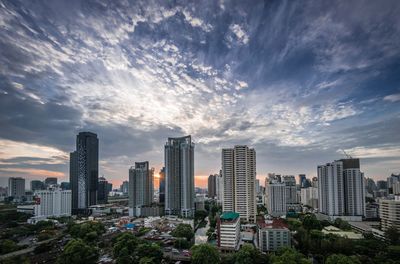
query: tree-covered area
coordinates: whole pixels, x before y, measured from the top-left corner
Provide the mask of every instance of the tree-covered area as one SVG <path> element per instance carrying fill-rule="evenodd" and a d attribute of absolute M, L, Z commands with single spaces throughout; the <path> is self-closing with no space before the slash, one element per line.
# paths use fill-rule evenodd
<path fill-rule="evenodd" d="M 161 262 L 163 255 L 162 251 L 159 245 L 155 243 L 151 243 L 137 238 L 137 237 L 130 233 L 125 232 L 117 236 L 113 241 L 113 254 L 117 264 L 140 263 L 156 264 Z"/>
<path fill-rule="evenodd" d="M 188 240 L 186 241 L 190 241 L 194 238 L 194 234 L 195 235 L 192 227 L 188 224 L 179 224 L 171 233 L 172 236 L 178 238 L 185 238 Z"/>
<path fill-rule="evenodd" d="M 57 264 L 67 264 L 71 263 L 84 264 L 88 264 L 97 263 L 99 255 L 98 250 L 96 246 L 90 245 L 81 239 L 73 239 L 66 245 L 63 251 L 57 260 Z"/>
<path fill-rule="evenodd" d="M 79 224 L 76 224 L 72 222 L 69 223 L 68 226 L 67 232 L 74 238 L 81 239 L 89 243 L 94 243 L 99 240 L 98 239 L 106 230 L 103 224 L 99 222 L 95 221 L 90 221 Z"/>
<path fill-rule="evenodd" d="M 343 230 L 350 230 L 351 226 L 345 221 L 341 219 L 337 219 L 332 223 L 317 220 L 314 214 L 305 214 L 298 219 L 292 219 L 288 221 L 289 227 L 294 232 L 295 248 L 301 253 L 307 256 L 311 256 L 320 263 L 349 263 L 399 263 L 400 255 L 400 246 L 394 236 L 388 234 L 388 240 L 384 242 L 375 238 L 370 234 L 365 234 L 363 239 L 353 240 L 345 237 L 341 237 L 333 234 L 324 234 L 321 230 L 326 226 L 331 224 Z M 389 234 L 393 234 L 397 231 L 393 230 Z M 390 237 L 394 238 L 391 241 Z"/>

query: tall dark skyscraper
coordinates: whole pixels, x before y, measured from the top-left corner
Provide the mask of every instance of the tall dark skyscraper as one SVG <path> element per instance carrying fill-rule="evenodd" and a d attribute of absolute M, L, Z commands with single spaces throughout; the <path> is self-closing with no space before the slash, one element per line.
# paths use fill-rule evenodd
<path fill-rule="evenodd" d="M 159 181 L 159 203 L 164 204 L 165 202 L 165 167 L 163 167 L 160 172 L 159 175 L 160 176 Z"/>
<path fill-rule="evenodd" d="M 218 176 L 217 174 L 215 175 L 210 175 L 208 178 L 208 197 L 210 198 L 214 198 L 216 195 L 216 181 Z"/>
<path fill-rule="evenodd" d="M 169 138 L 165 146 L 165 175 L 166 179 L 165 196 L 165 211 L 166 215 L 180 215 L 183 217 L 193 217 L 195 208 L 194 203 L 195 194 L 194 187 L 194 145 L 191 140 L 190 134 L 189 136 L 177 138 Z"/>
<path fill-rule="evenodd" d="M 47 178 L 46 178 L 44 182 L 46 186 L 55 185 L 57 185 L 58 181 L 59 180 L 55 177 L 49 177 Z"/>
<path fill-rule="evenodd" d="M 98 146 L 99 142 L 96 134 L 89 132 L 82 132 L 77 135 L 76 144 L 76 150 L 70 154 L 70 179 L 72 194 L 72 213 L 75 214 L 86 213 L 89 206 L 97 204 L 98 178 L 98 161 L 99 157 Z"/>

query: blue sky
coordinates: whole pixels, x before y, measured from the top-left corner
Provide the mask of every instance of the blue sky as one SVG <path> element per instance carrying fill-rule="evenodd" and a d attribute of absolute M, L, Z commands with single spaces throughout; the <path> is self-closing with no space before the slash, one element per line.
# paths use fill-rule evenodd
<path fill-rule="evenodd" d="M 75 135 L 80 131 L 96 131 L 100 140 L 100 173 L 115 183 L 128 179 L 128 167 L 138 161 L 148 160 L 158 171 L 163 164 L 163 146 L 167 137 L 191 134 L 196 144 L 195 167 L 198 185 L 204 184 L 204 176 L 220 171 L 220 148 L 246 143 L 257 151 L 257 173 L 260 180 L 269 172 L 288 174 L 306 173 L 310 177 L 315 176 L 317 165 L 344 157 L 341 149 L 360 159 L 365 176 L 381 179 L 400 170 L 400 2 L 384 1 L 241 1 L 0 1 L 0 185 L 4 185 L 8 176 L 22 176 L 28 179 L 58 176 L 62 180 L 68 179 L 68 153 L 74 149 Z"/>

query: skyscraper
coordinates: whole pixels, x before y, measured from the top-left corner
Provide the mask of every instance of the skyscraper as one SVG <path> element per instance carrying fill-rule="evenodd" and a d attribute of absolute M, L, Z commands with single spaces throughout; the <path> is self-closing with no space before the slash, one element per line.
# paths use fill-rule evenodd
<path fill-rule="evenodd" d="M 164 167 L 160 170 L 159 177 L 160 175 L 159 182 L 159 203 L 164 204 L 165 202 L 165 167 Z"/>
<path fill-rule="evenodd" d="M 165 200 L 165 211 L 166 215 L 181 215 L 184 217 L 193 217 L 195 209 L 194 200 L 195 196 L 194 185 L 194 144 L 191 140 L 190 134 L 189 136 L 177 138 L 169 138 L 165 145 L 165 172 L 166 182 L 165 191 L 166 195 Z"/>
<path fill-rule="evenodd" d="M 306 175 L 304 174 L 299 174 L 298 177 L 298 184 L 299 184 L 301 188 L 305 188 L 309 186 L 306 186 Z"/>
<path fill-rule="evenodd" d="M 47 187 L 51 185 L 57 185 L 58 181 L 59 180 L 55 177 L 50 177 L 46 178 L 44 182 L 46 186 Z"/>
<path fill-rule="evenodd" d="M 76 150 L 70 154 L 70 179 L 72 194 L 72 208 L 73 214 L 79 214 L 81 213 L 86 214 L 89 206 L 97 204 L 98 178 L 98 161 L 99 157 L 98 146 L 99 142 L 96 133 L 86 132 L 81 132 L 77 135 L 76 144 Z"/>
<path fill-rule="evenodd" d="M 224 180 L 224 192 L 223 211 L 233 211 L 239 213 L 241 219 L 248 222 L 255 222 L 256 218 L 256 194 L 255 190 L 256 168 L 256 153 L 254 149 L 250 149 L 245 145 L 238 145 L 231 149 L 222 149 L 222 173 Z"/>
<path fill-rule="evenodd" d="M 32 180 L 31 183 L 31 191 L 41 190 L 45 189 L 44 183 L 42 181 L 38 180 Z"/>
<path fill-rule="evenodd" d="M 123 181 L 121 185 L 120 186 L 120 190 L 124 195 L 128 195 L 129 191 L 129 182 L 127 181 Z"/>
<path fill-rule="evenodd" d="M 343 159 L 322 165 L 318 166 L 318 183 L 319 211 L 333 219 L 339 217 L 354 221 L 359 220 L 365 215 L 365 195 L 364 178 L 363 174 L 360 170 L 360 166 L 359 159 Z"/>
<path fill-rule="evenodd" d="M 215 175 L 209 175 L 208 180 L 208 197 L 211 198 L 215 198 L 216 194 L 216 181 L 218 176 L 217 174 Z"/>
<path fill-rule="evenodd" d="M 150 206 L 153 201 L 153 195 L 154 191 L 153 184 L 154 172 L 154 168 L 149 169 L 149 161 L 143 162 L 135 162 L 135 166 L 130 168 L 129 173 L 129 216 L 141 216 L 141 206 Z"/>

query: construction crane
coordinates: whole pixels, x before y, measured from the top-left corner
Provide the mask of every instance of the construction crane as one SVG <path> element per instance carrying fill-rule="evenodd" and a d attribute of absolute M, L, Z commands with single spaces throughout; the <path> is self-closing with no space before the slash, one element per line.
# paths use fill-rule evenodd
<path fill-rule="evenodd" d="M 352 159 L 352 155 L 351 157 L 349 154 L 348 155 L 344 149 L 341 149 L 344 154 L 348 159 Z"/>

